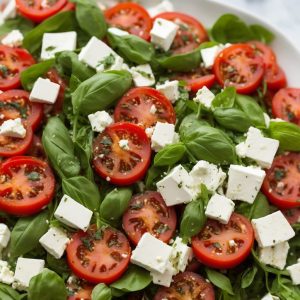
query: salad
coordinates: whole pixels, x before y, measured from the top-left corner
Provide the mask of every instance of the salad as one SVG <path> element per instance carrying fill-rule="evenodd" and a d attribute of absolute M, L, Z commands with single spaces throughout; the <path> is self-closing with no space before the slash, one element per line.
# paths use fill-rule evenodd
<path fill-rule="evenodd" d="M 236 15 L 224 14 L 209 29 L 194 17 L 174 10 L 172 3 L 166 0 L 148 10 L 138 3 L 124 2 L 107 7 L 107 1 L 81 0 L 30 1 L 26 0 L 7 1 L 0 17 L 0 219 L 0 300 L 73 300 L 152 299 L 156 300 L 271 299 L 300 300 L 300 184 L 300 88 L 291 88 L 270 44 L 276 37 L 268 30 L 257 24 L 248 25 Z"/>

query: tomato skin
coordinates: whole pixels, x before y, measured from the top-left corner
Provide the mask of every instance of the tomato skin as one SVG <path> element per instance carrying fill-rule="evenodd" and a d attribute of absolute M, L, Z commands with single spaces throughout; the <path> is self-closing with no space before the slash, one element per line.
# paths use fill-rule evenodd
<path fill-rule="evenodd" d="M 254 49 L 250 45 L 246 44 L 235 44 L 229 47 L 228 47 L 221 51 L 215 60 L 213 68 L 216 78 L 220 85 L 225 86 L 234 86 L 238 93 L 245 94 L 249 94 L 253 92 L 258 88 L 262 81 L 264 73 L 264 64 L 262 58 L 256 55 Z"/>
<path fill-rule="evenodd" d="M 66 4 L 59 12 L 72 11 L 74 11 L 76 7 L 74 3 L 68 1 Z"/>
<path fill-rule="evenodd" d="M 266 68 L 265 78 L 267 85 L 268 89 L 274 91 L 276 91 L 287 86 L 287 81 L 286 76 L 283 70 L 276 64 L 274 64 Z"/>
<path fill-rule="evenodd" d="M 27 156 L 32 156 L 38 158 L 42 160 L 46 160 L 46 155 L 44 151 L 43 145 L 40 137 L 36 135 L 34 135 L 32 141 L 32 142 L 29 148 L 26 153 Z"/>
<path fill-rule="evenodd" d="M 0 174 L 3 176 L 13 176 L 13 179 L 1 182 L 0 191 L 0 209 L 10 214 L 14 215 L 25 216 L 34 214 L 40 211 L 44 207 L 50 203 L 53 198 L 55 191 L 55 178 L 48 164 L 45 162 L 34 157 L 22 156 L 15 156 L 3 162 L 0 167 Z M 26 177 L 25 173 L 21 173 L 27 168 L 31 170 L 39 170 L 41 180 L 39 180 L 39 185 L 35 185 L 35 182 L 30 184 L 29 179 L 25 179 Z M 34 192 L 35 187 L 39 188 L 37 196 L 27 197 L 24 198 L 24 192 L 28 194 Z M 16 198 L 12 199 L 11 197 L 20 197 L 16 194 L 17 190 L 21 192 L 23 199 Z M 17 189 L 11 194 L 7 194 L 11 189 Z M 16 167 L 18 171 L 14 171 Z M 43 189 L 41 193 L 41 185 Z M 30 190 L 28 186 L 32 187 Z"/>
<path fill-rule="evenodd" d="M 93 287 L 91 286 L 87 286 L 87 285 L 83 287 L 73 295 L 68 297 L 68 300 L 91 300 L 91 298 Z"/>
<path fill-rule="evenodd" d="M 271 203 L 282 209 L 286 209 L 300 207 L 299 194 L 300 170 L 299 171 L 300 159 L 300 153 L 290 153 L 276 156 L 272 165 L 266 172 L 266 176 L 262 186 L 262 191 L 266 196 Z"/>
<path fill-rule="evenodd" d="M 287 210 L 282 210 L 282 212 L 287 219 L 290 224 L 293 225 L 297 223 L 300 223 L 300 206 L 296 208 L 286 209 Z"/>
<path fill-rule="evenodd" d="M 188 90 L 194 93 L 195 93 L 199 90 L 205 86 L 208 88 L 211 88 L 215 82 L 216 78 L 214 74 L 204 75 L 203 76 L 196 74 L 198 73 L 193 74 L 191 73 L 187 73 L 185 76 L 184 74 L 176 76 L 176 79 L 181 80 L 186 82 Z"/>
<path fill-rule="evenodd" d="M 208 220 L 203 230 L 197 235 L 192 238 L 192 246 L 194 254 L 203 264 L 213 268 L 224 269 L 232 268 L 238 265 L 247 258 L 251 251 L 252 246 L 254 242 L 254 234 L 252 226 L 249 220 L 245 217 L 236 213 L 233 213 L 227 225 L 222 224 L 214 220 Z M 239 245 L 233 249 L 229 248 L 228 241 L 233 240 Z M 237 223 L 240 232 L 232 230 Z M 226 254 L 224 252 L 226 247 Z"/>

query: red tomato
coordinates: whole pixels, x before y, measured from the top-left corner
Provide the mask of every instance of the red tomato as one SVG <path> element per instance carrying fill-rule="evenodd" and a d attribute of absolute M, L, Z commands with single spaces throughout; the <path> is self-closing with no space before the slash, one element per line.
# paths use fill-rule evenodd
<path fill-rule="evenodd" d="M 300 89 L 298 88 L 283 88 L 277 92 L 273 98 L 272 103 L 272 112 L 275 117 L 280 118 L 289 122 L 292 122 L 298 125 L 300 125 Z"/>
<path fill-rule="evenodd" d="M 226 48 L 222 51 L 220 53 L 215 60 L 213 68 L 217 79 L 219 83 L 223 86 L 234 86 L 237 90 L 238 93 L 244 94 L 248 94 L 255 91 L 261 83 L 264 73 L 264 65 L 263 61 L 261 57 L 257 56 L 253 48 L 246 44 L 236 44 Z"/>
<path fill-rule="evenodd" d="M 77 278 L 78 279 L 74 281 L 76 282 L 69 282 L 69 279 L 67 282 L 67 289 L 73 294 L 67 298 L 69 299 L 67 300 L 91 300 L 91 296 L 94 286 L 91 285 L 83 282 L 83 281 Z"/>
<path fill-rule="evenodd" d="M 272 49 L 270 47 L 263 43 L 259 41 L 251 41 L 246 44 L 248 44 L 253 48 L 256 54 L 262 58 L 265 65 L 267 67 L 276 63 L 276 56 Z"/>
<path fill-rule="evenodd" d="M 300 207 L 296 207 L 298 208 L 286 209 L 288 210 L 282 210 L 282 212 L 285 216 L 290 224 L 292 225 L 298 223 L 300 223 Z"/>
<path fill-rule="evenodd" d="M 152 127 L 158 122 L 165 122 L 175 124 L 176 120 L 176 115 L 173 107 L 170 101 L 160 92 L 152 88 L 146 87 L 139 87 L 132 89 L 124 95 L 118 103 L 115 109 L 114 116 L 115 122 L 128 122 L 137 124 L 141 125 L 145 128 Z M 150 108 L 155 104 L 156 112 L 152 113 Z"/>
<path fill-rule="evenodd" d="M 236 213 L 233 213 L 227 225 L 222 224 L 214 220 L 208 220 L 203 230 L 197 235 L 192 238 L 192 246 L 195 256 L 204 264 L 213 268 L 225 269 L 232 268 L 236 266 L 246 259 L 250 252 L 254 241 L 254 235 L 251 223 L 247 218 Z M 235 245 L 234 246 L 230 245 L 230 241 L 234 241 Z"/>
<path fill-rule="evenodd" d="M 35 63 L 34 59 L 25 49 L 15 48 L 7 47 L 9 46 L 0 45 L 0 90 L 7 90 L 17 88 L 21 85 L 20 78 L 20 73 L 28 67 Z"/>
<path fill-rule="evenodd" d="M 46 160 L 46 155 L 44 151 L 44 150 L 40 137 L 34 134 L 32 142 L 29 149 L 27 150 L 26 155 L 36 157 L 42 160 Z"/>
<path fill-rule="evenodd" d="M 70 242 L 67 247 L 67 257 L 68 263 L 75 275 L 92 283 L 104 283 L 108 284 L 115 281 L 125 272 L 130 261 L 131 251 L 129 242 L 123 233 L 113 228 L 105 227 L 98 229 L 94 226 L 91 226 L 87 232 L 80 231 L 74 234 Z"/>
<path fill-rule="evenodd" d="M 274 160 L 271 168 L 266 171 L 266 176 L 262 186 L 262 191 L 267 197 L 271 203 L 281 208 L 287 208 L 300 207 L 300 153 L 290 153 L 286 155 L 285 154 L 277 156 Z"/>
<path fill-rule="evenodd" d="M 151 191 L 149 191 L 142 194 L 136 195 L 132 198 L 126 211 L 123 216 L 123 227 L 130 240 L 136 245 L 144 233 L 148 232 L 157 238 L 167 243 L 172 237 L 176 229 L 176 221 L 177 219 L 175 209 L 172 207 L 167 207 L 160 193 Z"/>
<path fill-rule="evenodd" d="M 93 146 L 94 165 L 96 171 L 99 175 L 112 183 L 119 185 L 129 185 L 141 179 L 146 172 L 150 164 L 151 156 L 151 151 L 150 142 L 144 130 L 140 127 L 134 124 L 128 123 L 116 123 L 107 127 L 104 132 L 100 134 L 94 141 Z M 119 143 L 122 140 L 128 140 L 128 149 L 121 147 Z"/>
<path fill-rule="evenodd" d="M 71 2 L 67 2 L 66 4 L 59 12 L 71 11 L 75 10 L 75 4 Z"/>
<path fill-rule="evenodd" d="M 159 14 L 154 19 L 162 18 L 173 22 L 180 26 L 178 30 L 170 51 L 174 54 L 184 54 L 190 52 L 198 47 L 202 43 L 208 40 L 208 36 L 206 31 L 203 25 L 197 20 L 191 16 L 182 13 L 176 12 L 167 12 Z"/>
<path fill-rule="evenodd" d="M 48 164 L 41 160 L 33 157 L 21 156 L 17 156 L 4 161 L 0 168 L 0 176 L 1 180 L 0 191 L 0 208 L 1 210 L 14 215 L 31 215 L 37 213 L 51 201 L 54 195 L 55 189 L 55 178 Z"/>
<path fill-rule="evenodd" d="M 105 15 L 107 23 L 114 27 L 117 27 L 130 33 L 140 37 L 146 40 L 150 40 L 150 32 L 152 28 L 152 22 L 151 18 L 146 10 L 141 6 L 135 3 L 131 3 L 121 3 L 114 6 L 110 8 L 105 11 Z"/>
<path fill-rule="evenodd" d="M 265 72 L 265 79 L 269 90 L 276 91 L 287 86 L 287 81 L 286 76 L 283 70 L 275 63 L 274 64 L 268 67 L 267 68 Z"/>
<path fill-rule="evenodd" d="M 0 125 L 6 120 L 20 118 L 27 121 L 27 123 L 32 126 L 33 130 L 37 128 L 41 121 L 43 116 L 43 105 L 38 103 L 33 103 L 29 101 L 29 93 L 25 91 L 21 90 L 10 90 L 0 94 Z"/>
<path fill-rule="evenodd" d="M 91 296 L 93 288 L 88 288 L 90 289 L 85 288 L 84 289 L 80 289 L 79 291 L 74 293 L 74 295 L 68 297 L 68 300 L 90 300 L 92 299 Z"/>
<path fill-rule="evenodd" d="M 170 287 L 161 287 L 155 295 L 154 300 L 160 300 L 164 299 L 169 300 L 214 300 L 215 298 L 214 290 L 212 284 L 206 281 L 204 278 L 197 274 L 192 272 L 183 272 L 185 273 L 180 273 L 173 278 L 173 281 Z"/>
<path fill-rule="evenodd" d="M 199 262 L 197 258 L 193 257 L 191 261 L 189 263 L 186 268 L 186 271 L 193 272 L 198 272 L 199 270 L 203 265 Z"/>
<path fill-rule="evenodd" d="M 16 1 L 16 5 L 20 13 L 21 14 L 27 18 L 35 22 L 41 22 L 46 19 L 50 17 L 58 12 L 66 5 L 67 1 L 68 0 L 42 0 L 44 1 L 38 0 L 14 0 Z"/>

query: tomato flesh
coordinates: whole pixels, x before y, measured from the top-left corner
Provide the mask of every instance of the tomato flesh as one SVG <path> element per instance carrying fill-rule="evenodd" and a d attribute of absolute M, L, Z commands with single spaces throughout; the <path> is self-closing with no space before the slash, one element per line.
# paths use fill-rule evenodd
<path fill-rule="evenodd" d="M 293 225 L 293 224 L 300 223 L 300 207 L 296 207 L 298 208 L 294 208 L 283 210 L 282 211 L 282 212 L 287 219 L 290 224 Z"/>

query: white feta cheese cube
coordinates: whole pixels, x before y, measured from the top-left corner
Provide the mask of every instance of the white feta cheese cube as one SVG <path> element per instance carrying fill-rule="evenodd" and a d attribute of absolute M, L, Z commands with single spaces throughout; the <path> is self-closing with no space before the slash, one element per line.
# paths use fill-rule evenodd
<path fill-rule="evenodd" d="M 294 285 L 299 285 L 300 283 L 300 264 L 299 262 L 297 263 L 292 265 L 286 268 L 289 273 L 291 278 Z"/>
<path fill-rule="evenodd" d="M 0 135 L 12 137 L 17 138 L 24 138 L 26 135 L 26 130 L 24 127 L 20 118 L 18 118 L 13 120 L 11 119 L 7 120 L 3 122 L 0 128 Z"/>
<path fill-rule="evenodd" d="M 295 236 L 295 232 L 281 211 L 277 211 L 264 217 L 252 220 L 252 223 L 255 234 L 255 237 L 260 247 L 264 248 L 265 247 L 270 247 L 289 240 L 290 239 Z"/>
<path fill-rule="evenodd" d="M 36 102 L 46 104 L 53 104 L 56 102 L 60 89 L 60 85 L 56 83 L 52 82 L 48 79 L 46 79 L 39 77 L 35 82 L 32 90 L 30 94 L 29 98 L 31 102 Z"/>
<path fill-rule="evenodd" d="M 205 48 L 200 51 L 205 68 L 212 68 L 214 64 L 214 62 L 217 56 L 224 48 L 224 46 L 222 45 L 215 45 L 215 46 L 207 48 Z"/>
<path fill-rule="evenodd" d="M 78 228 L 84 231 L 88 229 L 93 213 L 93 212 L 70 197 L 66 195 L 64 195 L 61 200 L 54 214 L 55 218 L 62 222 L 63 223 L 73 228 Z"/>
<path fill-rule="evenodd" d="M 14 280 L 16 281 L 22 286 L 26 288 L 29 287 L 29 283 L 32 278 L 33 277 L 41 273 L 44 267 L 45 263 L 45 261 L 40 259 L 32 259 L 19 257 L 17 261 L 17 263 L 15 271 Z"/>
<path fill-rule="evenodd" d="M 64 51 L 74 51 L 76 48 L 77 38 L 77 34 L 74 30 L 69 32 L 49 33 L 44 33 L 42 43 L 41 59 L 44 60 L 50 59 L 55 57 L 55 54 Z"/>
<path fill-rule="evenodd" d="M 272 295 L 269 293 L 265 295 L 261 300 L 280 300 L 280 298 Z"/>
<path fill-rule="evenodd" d="M 157 122 L 154 128 L 154 130 L 151 139 L 151 146 L 153 150 L 157 152 L 166 146 L 174 143 L 178 137 L 176 134 L 175 129 L 175 125 L 173 124 Z"/>
<path fill-rule="evenodd" d="M 172 246 L 173 247 L 173 251 L 170 260 L 172 264 L 176 271 L 176 275 L 179 272 L 184 272 L 190 260 L 192 260 L 193 253 L 191 247 L 187 246 L 182 240 L 180 237 L 177 237 L 174 242 Z"/>
<path fill-rule="evenodd" d="M 18 30 L 13 30 L 5 36 L 1 41 L 2 44 L 8 46 L 13 47 L 17 47 L 21 46 L 24 38 L 23 34 Z"/>
<path fill-rule="evenodd" d="M 10 0 L 6 5 L 1 15 L 2 15 L 3 22 L 9 19 L 11 19 L 16 17 L 16 5 L 15 0 Z"/>
<path fill-rule="evenodd" d="M 153 28 L 150 32 L 151 36 L 151 43 L 161 48 L 165 51 L 169 50 L 173 42 L 179 28 L 179 26 L 173 22 L 161 18 L 157 18 L 154 22 Z"/>
<path fill-rule="evenodd" d="M 228 185 L 226 195 L 229 198 L 233 200 L 238 200 L 246 202 L 252 204 L 254 201 L 260 189 L 266 174 L 265 172 L 259 168 L 251 167 L 247 167 L 239 165 L 230 165 L 228 174 L 229 178 L 228 181 Z"/>
<path fill-rule="evenodd" d="M 109 114 L 105 111 L 98 111 L 95 113 L 87 115 L 89 120 L 93 131 L 97 132 L 101 132 L 109 125 L 113 123 L 113 120 Z"/>
<path fill-rule="evenodd" d="M 154 17 L 161 13 L 174 11 L 174 7 L 172 3 L 168 0 L 164 0 L 158 4 L 147 9 L 151 17 Z"/>
<path fill-rule="evenodd" d="M 107 70 L 121 70 L 123 66 L 123 59 L 119 56 L 106 44 L 102 41 L 96 38 L 97 37 L 92 37 L 89 41 L 85 47 L 83 47 L 78 57 L 80 61 L 85 63 L 92 68 L 96 69 L 97 72 L 101 72 Z"/>
<path fill-rule="evenodd" d="M 210 199 L 207 206 L 205 211 L 205 215 L 209 218 L 216 220 L 223 224 L 227 224 L 234 210 L 235 205 L 233 201 L 226 197 L 221 195 L 215 194 L 210 198 Z"/>
<path fill-rule="evenodd" d="M 200 192 L 201 184 L 205 185 L 209 191 L 214 192 L 222 185 L 226 177 L 226 175 L 222 170 L 222 169 L 217 167 L 217 166 L 206 161 L 201 160 L 195 165 L 189 174 L 192 178 L 193 182 L 193 187 L 198 194 Z"/>
<path fill-rule="evenodd" d="M 187 171 L 183 167 L 182 165 L 179 165 L 172 169 L 170 173 L 156 184 L 158 190 L 161 194 L 167 206 L 171 206 L 191 202 L 195 196 L 195 194 L 191 187 L 192 185 L 192 180 Z"/>
<path fill-rule="evenodd" d="M 162 274 L 166 271 L 171 253 L 172 255 L 173 248 L 160 240 L 156 238 L 149 233 L 145 233 L 140 240 L 134 251 L 132 252 L 131 261 L 132 263 L 144 268 L 150 271 L 157 272 Z"/>
<path fill-rule="evenodd" d="M 11 285 L 14 281 L 14 272 L 10 270 L 10 267 L 6 261 L 2 261 L 1 259 L 0 264 L 0 282 L 6 284 Z"/>
<path fill-rule="evenodd" d="M 175 103 L 179 98 L 180 97 L 179 88 L 179 81 L 177 80 L 173 80 L 175 81 L 166 81 L 165 83 L 156 85 L 156 89 L 165 95 L 171 102 L 171 103 Z"/>
<path fill-rule="evenodd" d="M 260 262 L 264 263 L 264 264 L 272 266 L 281 270 L 283 270 L 286 264 L 286 261 L 289 249 L 290 248 L 288 242 L 285 241 L 274 246 L 265 247 L 259 249 L 259 258 Z"/>
<path fill-rule="evenodd" d="M 164 273 L 160 273 L 156 271 L 149 272 L 152 278 L 153 283 L 156 284 L 167 287 L 170 287 L 172 281 L 172 277 L 177 273 L 175 269 L 172 265 L 169 261 L 166 269 Z"/>
<path fill-rule="evenodd" d="M 148 64 L 143 64 L 145 65 L 140 65 L 136 67 L 132 67 L 130 70 L 130 71 L 132 75 L 135 86 L 140 87 L 147 86 L 151 86 L 155 84 L 155 78 L 153 74 L 153 72 L 150 65 Z"/>
<path fill-rule="evenodd" d="M 193 99 L 196 103 L 200 103 L 206 107 L 206 108 L 210 108 L 215 97 L 215 95 L 205 86 L 198 90 L 198 91 L 195 98 Z"/>
<path fill-rule="evenodd" d="M 8 243 L 10 239 L 11 233 L 9 229 L 6 224 L 2 223 L 0 223 L 0 247 L 3 248 L 7 247 Z"/>
<path fill-rule="evenodd" d="M 63 255 L 69 241 L 70 241 L 67 235 L 64 230 L 56 227 L 53 227 L 49 229 L 47 233 L 46 233 L 41 237 L 39 241 L 45 250 L 57 259 L 61 258 Z"/>
<path fill-rule="evenodd" d="M 108 32 L 114 35 L 119 36 L 125 36 L 130 34 L 126 31 L 120 29 L 116 27 L 110 27 L 109 29 L 108 27 Z"/>

